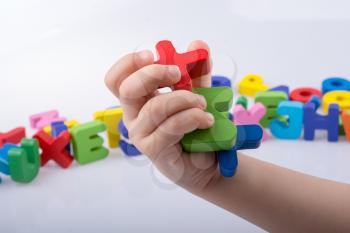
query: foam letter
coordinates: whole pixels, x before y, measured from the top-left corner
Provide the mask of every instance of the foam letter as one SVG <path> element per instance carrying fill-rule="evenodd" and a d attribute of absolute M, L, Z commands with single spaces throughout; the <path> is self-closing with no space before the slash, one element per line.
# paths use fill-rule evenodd
<path fill-rule="evenodd" d="M 226 150 L 230 149 L 235 145 L 236 139 L 236 135 L 237 131 L 236 127 L 228 118 L 228 111 L 231 105 L 233 93 L 231 88 L 225 87 L 214 87 L 212 88 L 194 88 L 193 91 L 195 93 L 204 96 L 207 102 L 207 107 L 206 111 L 212 113 L 215 119 L 215 123 L 211 128 L 207 129 L 199 129 L 195 131 L 185 135 L 181 141 L 182 146 L 185 151 L 190 152 L 206 152 L 213 151 Z"/>
<path fill-rule="evenodd" d="M 257 94 L 256 93 L 268 90 L 269 87 L 266 85 L 264 83 L 262 76 L 254 74 L 249 74 L 242 79 L 239 84 L 239 93 L 245 95 L 250 96 L 254 96 Z"/>
<path fill-rule="evenodd" d="M 97 112 L 93 115 L 95 120 L 99 120 L 105 123 L 107 127 L 107 133 L 108 143 L 110 148 L 116 148 L 118 147 L 118 143 L 120 139 L 120 133 L 118 130 L 118 125 L 122 118 L 123 110 L 120 108 L 117 108 L 113 109 L 109 109 L 102 111 Z"/>
<path fill-rule="evenodd" d="M 350 143 L 350 110 L 344 110 L 342 113 L 342 119 L 344 127 L 344 129 L 346 136 L 347 139 Z"/>
<path fill-rule="evenodd" d="M 296 139 L 300 138 L 302 132 L 303 122 L 303 104 L 299 102 L 285 101 L 281 102 L 278 107 L 277 112 L 277 113 L 282 116 L 288 116 L 288 123 L 282 122 L 277 119 L 272 120 L 270 123 L 270 128 L 271 132 L 276 138 L 287 139 Z"/>
<path fill-rule="evenodd" d="M 298 101 L 304 103 L 305 103 L 309 102 L 311 97 L 314 96 L 322 97 L 322 92 L 317 89 L 313 88 L 309 88 L 305 87 L 306 88 L 298 88 L 292 91 L 290 95 L 290 99 L 293 101 Z"/>
<path fill-rule="evenodd" d="M 17 144 L 24 138 L 26 133 L 25 132 L 25 128 L 23 127 L 18 127 L 6 133 L 0 133 L 0 147 L 4 146 L 3 145 L 8 143 L 13 144 Z"/>
<path fill-rule="evenodd" d="M 260 102 L 261 103 L 266 107 L 266 112 L 265 116 L 261 119 L 260 124 L 264 127 L 268 127 L 271 120 L 277 118 L 282 119 L 280 120 L 286 119 L 281 117 L 277 114 L 277 109 L 278 105 L 281 101 L 288 100 L 288 98 L 285 92 L 273 91 L 268 91 L 266 92 L 261 92 L 257 93 L 255 100 L 256 103 Z"/>
<path fill-rule="evenodd" d="M 324 105 L 323 105 L 325 113 L 326 112 L 328 112 L 329 105 L 333 103 L 338 104 L 340 109 L 341 110 L 350 109 L 350 91 L 330 91 L 332 92 L 327 92 L 323 97 L 323 101 Z"/>
<path fill-rule="evenodd" d="M 40 166 L 39 146 L 37 140 L 33 139 L 23 139 L 21 143 L 21 148 L 14 148 L 10 149 L 8 153 L 9 163 L 10 172 L 12 180 L 22 183 L 28 183 L 35 179 L 38 174 Z"/>
<path fill-rule="evenodd" d="M 260 125 L 259 123 L 261 119 L 265 114 L 266 113 L 266 109 L 264 105 L 260 103 L 255 103 L 248 111 L 241 105 L 236 105 L 233 110 L 234 119 L 234 123 L 237 125 L 248 125 L 255 124 Z M 268 138 L 268 134 L 264 128 L 263 130 L 263 140 L 265 140 Z"/>
<path fill-rule="evenodd" d="M 53 110 L 51 111 L 45 112 L 32 115 L 29 117 L 31 128 L 36 129 L 41 129 L 49 125 L 53 122 L 59 121 L 63 121 L 67 120 L 63 117 L 59 117 L 59 113 L 57 110 Z"/>
<path fill-rule="evenodd" d="M 102 137 L 98 136 L 98 132 L 99 133 L 106 131 L 106 126 L 102 121 L 97 120 L 74 127 L 71 131 L 73 141 L 73 145 L 74 153 L 75 158 L 79 164 L 87 164 L 99 160 L 106 158 L 110 152 L 102 145 L 104 141 Z"/>
<path fill-rule="evenodd" d="M 337 77 L 332 77 L 327 79 L 322 82 L 322 93 L 325 94 L 328 92 L 333 91 L 341 90 L 346 91 L 350 91 L 350 82 L 347 80 L 343 78 Z"/>
<path fill-rule="evenodd" d="M 41 130 L 34 135 L 34 138 L 38 140 L 41 150 L 42 148 L 41 161 L 41 166 L 45 166 L 46 165 L 48 161 L 53 160 L 59 165 L 63 168 L 68 168 L 71 164 L 73 162 L 73 158 L 67 150 L 66 146 L 70 144 L 70 135 L 68 131 L 64 131 L 61 133 L 56 137 L 54 137 L 50 136 L 43 131 Z"/>
<path fill-rule="evenodd" d="M 328 141 L 334 142 L 338 140 L 339 126 L 339 106 L 336 104 L 331 104 L 329 107 L 329 111 L 327 116 L 322 116 L 316 113 L 315 105 L 312 103 L 308 103 L 304 105 L 304 140 L 314 140 L 315 130 L 318 129 L 323 129 L 328 131 Z"/>

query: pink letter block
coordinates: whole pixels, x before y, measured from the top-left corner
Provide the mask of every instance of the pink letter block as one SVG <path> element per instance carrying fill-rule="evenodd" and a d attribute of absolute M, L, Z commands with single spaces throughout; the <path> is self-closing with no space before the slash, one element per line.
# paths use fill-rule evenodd
<path fill-rule="evenodd" d="M 41 129 L 44 127 L 49 125 L 53 122 L 61 121 L 65 121 L 67 119 L 59 116 L 59 114 L 58 110 L 54 110 L 46 112 L 31 115 L 30 118 L 29 117 L 31 128 L 36 129 Z"/>
<path fill-rule="evenodd" d="M 265 129 L 261 126 L 259 122 L 260 122 L 261 118 L 265 115 L 266 111 L 266 109 L 264 105 L 260 103 L 256 103 L 248 110 L 247 110 L 241 105 L 236 105 L 233 110 L 234 122 L 237 125 L 244 125 L 255 124 L 260 125 L 260 126 L 263 130 L 263 140 L 267 140 L 269 136 Z"/>

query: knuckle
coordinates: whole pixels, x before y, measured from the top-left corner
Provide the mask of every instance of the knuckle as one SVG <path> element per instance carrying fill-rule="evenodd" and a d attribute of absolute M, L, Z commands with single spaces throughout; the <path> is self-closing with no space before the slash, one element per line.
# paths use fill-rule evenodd
<path fill-rule="evenodd" d="M 128 98 L 131 95 L 132 91 L 132 87 L 131 85 L 127 85 L 127 80 L 124 80 L 124 82 L 122 82 L 119 88 L 119 95 L 122 97 Z"/>
<path fill-rule="evenodd" d="M 191 119 L 195 122 L 200 122 L 204 119 L 202 118 L 205 117 L 205 112 L 202 110 L 195 108 L 196 109 L 192 109 L 192 111 L 191 115 L 192 115 Z"/>
<path fill-rule="evenodd" d="M 148 66 L 147 66 L 143 69 L 147 74 L 153 78 L 158 79 L 159 79 L 163 76 L 162 75 L 164 72 L 165 71 L 164 66 L 157 64 L 153 64 Z"/>
<path fill-rule="evenodd" d="M 178 129 L 180 125 L 181 126 L 183 123 L 184 125 L 184 120 L 181 116 L 177 116 L 172 119 L 171 120 L 169 123 L 169 127 L 168 127 L 171 132 L 176 132 L 176 129 Z"/>
<path fill-rule="evenodd" d="M 179 90 L 179 91 L 178 95 L 180 96 L 184 103 L 185 104 L 187 104 L 189 106 L 197 106 L 199 102 L 198 101 L 198 95 L 186 90 Z"/>

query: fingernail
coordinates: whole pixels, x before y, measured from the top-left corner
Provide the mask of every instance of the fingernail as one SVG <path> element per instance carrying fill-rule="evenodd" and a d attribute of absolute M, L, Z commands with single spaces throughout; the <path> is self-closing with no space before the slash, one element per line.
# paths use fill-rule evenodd
<path fill-rule="evenodd" d="M 210 113 L 206 113 L 208 121 L 210 124 L 211 126 L 214 122 L 214 116 Z"/>
<path fill-rule="evenodd" d="M 206 101 L 206 99 L 201 95 L 197 95 L 198 97 L 198 102 L 201 109 L 205 109 L 207 104 Z"/>
<path fill-rule="evenodd" d="M 168 69 L 169 74 L 173 77 L 180 77 L 180 71 L 178 67 L 179 66 L 176 66 L 172 65 L 174 66 L 169 66 L 169 71 Z"/>
<path fill-rule="evenodd" d="M 138 52 L 139 59 L 140 58 L 144 61 L 151 59 L 152 55 L 152 54 L 153 53 L 148 50 L 145 50 Z"/>

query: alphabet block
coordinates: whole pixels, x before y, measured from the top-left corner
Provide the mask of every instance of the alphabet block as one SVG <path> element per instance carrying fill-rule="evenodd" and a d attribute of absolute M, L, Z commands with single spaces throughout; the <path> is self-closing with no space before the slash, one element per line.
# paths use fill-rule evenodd
<path fill-rule="evenodd" d="M 17 182 L 22 183 L 28 183 L 35 179 L 39 172 L 40 164 L 39 148 L 37 140 L 33 139 L 23 139 L 20 148 L 13 148 L 9 150 L 8 154 L 9 164 L 11 179 Z"/>
<path fill-rule="evenodd" d="M 289 86 L 285 85 L 279 85 L 281 86 L 277 86 L 268 90 L 269 91 L 280 91 L 285 92 L 288 97 L 289 97 Z"/>
<path fill-rule="evenodd" d="M 256 149 L 260 146 L 263 133 L 262 128 L 258 125 L 238 125 L 237 128 L 237 141 L 235 146 L 229 150 L 220 151 L 216 152 L 218 159 L 220 172 L 222 176 L 227 177 L 232 177 L 236 173 L 236 169 L 238 164 L 237 153 L 238 150 L 252 149 Z"/>
<path fill-rule="evenodd" d="M 228 118 L 228 111 L 231 105 L 233 93 L 231 88 L 225 87 L 215 87 L 211 88 L 194 88 L 193 91 L 195 93 L 204 96 L 207 102 L 207 107 L 206 111 L 212 113 L 215 119 L 215 123 L 211 128 L 207 129 L 200 129 L 185 135 L 181 142 L 183 149 L 188 152 L 205 152 L 212 151 L 227 150 L 231 148 L 235 145 L 237 129 Z"/>
<path fill-rule="evenodd" d="M 322 94 L 320 90 L 313 88 L 303 87 L 305 88 L 298 88 L 292 91 L 290 95 L 290 99 L 293 101 L 298 101 L 304 103 L 310 102 L 309 101 L 312 96 L 314 96 L 322 97 Z"/>
<path fill-rule="evenodd" d="M 228 78 L 224 76 L 214 75 L 216 76 L 212 76 L 212 87 L 217 87 L 224 86 L 231 87 L 231 80 Z"/>
<path fill-rule="evenodd" d="M 175 48 L 171 42 L 166 40 L 164 40 L 157 43 L 156 48 L 158 55 L 158 61 L 154 62 L 157 64 L 170 65 L 176 65 L 179 67 L 181 74 L 181 79 L 178 83 L 174 85 L 175 90 L 182 89 L 192 91 L 192 83 L 191 79 L 197 78 L 210 72 L 210 65 L 208 57 L 208 51 L 205 49 L 199 49 L 180 54 L 176 52 Z"/>
<path fill-rule="evenodd" d="M 32 129 L 41 129 L 49 125 L 53 122 L 58 121 L 64 121 L 67 119 L 59 116 L 59 112 L 56 110 L 51 110 L 53 111 L 49 111 L 35 114 L 30 116 L 29 120 Z"/>
<path fill-rule="evenodd" d="M 123 111 L 120 107 L 115 109 L 109 109 L 97 112 L 93 115 L 95 120 L 99 120 L 105 123 L 107 127 L 107 133 L 108 143 L 110 148 L 116 148 L 118 147 L 118 143 L 120 139 L 120 133 L 118 130 L 118 125 L 121 119 L 122 119 Z"/>
<path fill-rule="evenodd" d="M 76 126 L 80 124 L 78 121 L 74 120 L 66 120 L 68 121 L 64 121 L 64 125 L 68 127 L 69 130 Z M 51 125 L 48 125 L 43 128 L 44 132 L 48 134 L 48 135 L 52 135 L 52 129 Z M 60 122 L 59 120 L 58 122 Z M 55 123 L 54 121 L 53 123 Z"/>
<path fill-rule="evenodd" d="M 270 122 L 270 128 L 271 132 L 276 138 L 285 139 L 296 139 L 300 138 L 302 132 L 303 124 L 303 104 L 299 102 L 289 101 L 282 101 L 281 103 L 280 101 L 277 111 L 277 113 L 282 116 L 288 116 L 288 121 L 287 123 L 279 121 L 278 119 L 275 119 Z"/>
<path fill-rule="evenodd" d="M 56 162 L 57 164 L 63 168 L 68 168 L 71 164 L 73 162 L 73 158 L 71 154 L 67 151 L 66 147 L 70 144 L 70 135 L 68 131 L 64 131 L 60 133 L 57 137 L 52 137 L 47 134 L 42 130 L 41 130 L 35 134 L 34 138 L 38 140 L 41 150 L 42 148 L 41 159 L 41 166 L 45 166 L 46 165 L 48 161 L 52 160 Z"/>
<path fill-rule="evenodd" d="M 239 93 L 243 95 L 251 96 L 255 96 L 257 94 L 255 93 L 266 91 L 270 88 L 266 85 L 264 83 L 262 76 L 254 74 L 250 74 L 246 76 L 239 82 Z"/>
<path fill-rule="evenodd" d="M 247 109 L 248 105 L 248 100 L 245 96 L 241 96 L 237 99 L 236 104 L 236 105 L 240 105 L 245 109 Z"/>
<path fill-rule="evenodd" d="M 128 139 L 129 138 L 128 131 L 128 130 L 125 125 L 123 121 L 124 120 L 120 120 L 119 124 L 118 125 L 118 129 L 121 134 L 123 137 Z"/>
<path fill-rule="evenodd" d="M 0 150 L 0 173 L 2 173 L 6 175 L 10 175 L 10 173 L 8 161 L 8 151 L 13 148 L 17 148 L 17 145 L 13 144 L 5 144 Z M 2 182 L 0 176 L 0 183 Z"/>
<path fill-rule="evenodd" d="M 330 104 L 338 104 L 340 109 L 341 110 L 350 109 L 350 91 L 329 91 L 331 92 L 327 92 L 323 97 L 323 103 L 324 111 L 327 112 Z"/>
<path fill-rule="evenodd" d="M 342 91 L 340 90 L 346 91 L 350 91 L 350 81 L 349 81 L 346 79 L 339 77 L 330 77 L 332 78 L 325 79 L 322 83 L 322 93 L 325 94 L 331 91 Z"/>
<path fill-rule="evenodd" d="M 75 127 L 71 130 L 71 134 L 72 138 L 74 154 L 75 158 L 79 164 L 87 164 L 99 160 L 106 158 L 108 156 L 109 152 L 107 148 L 103 147 L 104 139 L 97 134 L 103 132 L 107 129 L 106 125 L 102 122 L 98 120 L 79 125 Z"/>
<path fill-rule="evenodd" d="M 327 116 L 322 116 L 316 113 L 316 109 L 314 103 L 306 103 L 304 106 L 304 140 L 314 140 L 315 130 L 318 129 L 323 129 L 328 131 L 328 141 L 334 142 L 338 141 L 339 125 L 338 127 L 339 121 L 339 106 L 336 104 L 331 104 L 329 107 L 329 111 Z"/>
<path fill-rule="evenodd" d="M 344 127 L 345 134 L 348 141 L 350 142 L 350 110 L 344 110 L 342 113 L 342 119 Z"/>
<path fill-rule="evenodd" d="M 282 101 L 288 100 L 288 99 L 287 95 L 283 92 L 275 91 L 268 91 L 266 92 L 260 92 L 256 94 L 255 101 L 257 103 L 262 103 L 266 108 L 266 112 L 265 116 L 261 119 L 260 124 L 265 128 L 269 126 L 271 120 L 277 118 L 281 119 L 282 120 L 286 118 L 282 118 L 278 115 L 277 110 L 278 104 Z"/>
<path fill-rule="evenodd" d="M 24 138 L 26 134 L 25 132 L 25 128 L 23 127 L 19 127 L 14 129 L 13 129 L 8 132 L 4 133 L 0 133 L 0 148 L 5 144 L 9 143 L 12 144 L 17 144 Z"/>
<path fill-rule="evenodd" d="M 134 145 L 130 144 L 126 141 L 122 139 L 122 140 L 119 141 L 119 146 L 120 148 L 126 156 L 137 156 L 142 154 Z"/>
<path fill-rule="evenodd" d="M 265 114 L 266 113 L 266 109 L 264 105 L 260 103 L 256 103 L 249 110 L 243 109 L 245 108 L 241 105 L 236 105 L 233 110 L 234 119 L 234 123 L 237 125 L 246 125 L 255 124 L 260 125 L 259 123 L 262 118 Z M 264 128 L 263 130 L 263 140 L 265 140 L 269 138 L 268 134 Z"/>

